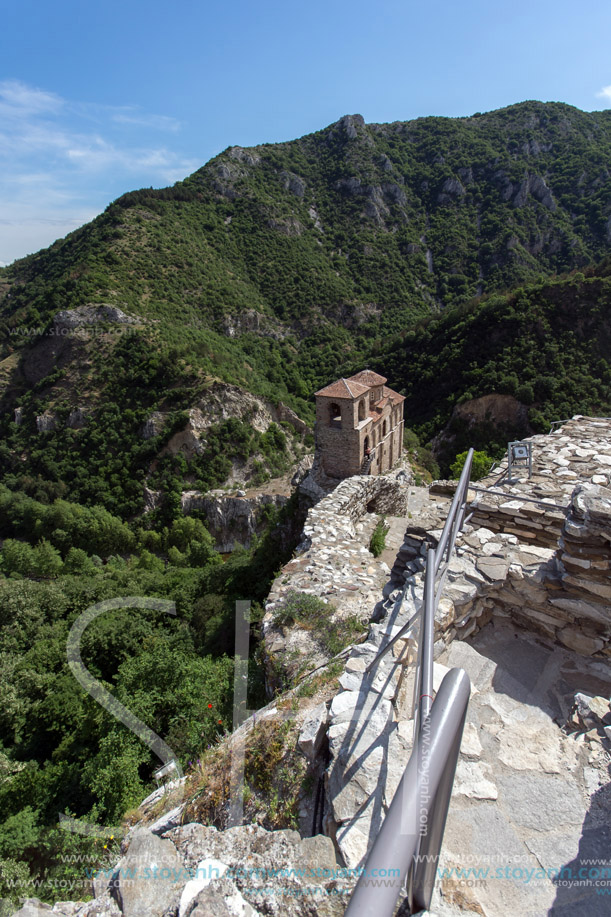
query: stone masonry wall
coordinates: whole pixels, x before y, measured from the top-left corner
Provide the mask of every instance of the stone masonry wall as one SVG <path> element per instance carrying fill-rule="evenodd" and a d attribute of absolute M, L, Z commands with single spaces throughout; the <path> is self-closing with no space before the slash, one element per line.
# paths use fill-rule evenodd
<path fill-rule="evenodd" d="M 291 684 L 306 664 L 311 668 L 324 663 L 327 657 L 311 631 L 296 626 L 289 629 L 275 624 L 275 612 L 289 593 L 300 592 L 315 595 L 329 603 L 334 619 L 356 619 L 367 625 L 390 571 L 386 564 L 376 564 L 367 546 L 379 515 L 406 515 L 409 476 L 399 470 L 386 476 L 354 476 L 343 481 L 329 494 L 309 510 L 304 526 L 302 540 L 290 562 L 285 565 L 273 584 L 268 597 L 262 628 L 268 687 L 272 690 L 278 683 L 277 665 L 281 666 L 284 678 Z"/>

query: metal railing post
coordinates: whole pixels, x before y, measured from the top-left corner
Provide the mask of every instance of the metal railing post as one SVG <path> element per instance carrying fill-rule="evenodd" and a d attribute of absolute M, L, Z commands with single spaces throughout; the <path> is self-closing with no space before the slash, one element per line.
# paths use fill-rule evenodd
<path fill-rule="evenodd" d="M 467 493 L 474 449 L 472 447 L 468 452 L 462 471 L 444 527 L 436 551 L 436 573 L 440 564 L 447 544 L 450 539 L 450 535 L 457 513 L 462 502 L 463 494 Z M 455 540 L 455 536 L 451 541 L 452 545 Z"/>
<path fill-rule="evenodd" d="M 455 543 L 465 517 L 473 454 L 470 448 L 436 549 L 429 548 L 426 557 L 424 592 L 421 606 L 395 636 L 376 655 L 365 671 L 369 672 L 419 617 L 420 629 L 413 706 L 414 738 L 412 753 L 385 819 L 365 862 L 365 872 L 360 877 L 345 913 L 349 917 L 390 917 L 403 884 L 407 882 L 410 911 L 428 909 L 432 895 L 470 693 L 470 680 L 462 669 L 453 669 L 445 677 L 433 701 L 434 641 L 435 615 Z M 391 875 L 400 877 L 393 885 L 380 887 L 369 884 L 368 876 Z M 445 562 L 436 591 L 437 576 L 443 558 Z"/>
<path fill-rule="evenodd" d="M 422 724 L 425 718 L 428 717 L 433 700 L 433 665 L 435 582 L 435 550 L 429 548 L 427 556 L 422 623 L 420 635 L 420 645 L 422 650 L 418 689 L 419 693 L 418 702 L 418 718 L 414 725 L 414 736 L 418 735 L 417 725 Z"/>
<path fill-rule="evenodd" d="M 401 889 L 411 870 L 424 836 L 430 838 L 427 847 L 434 859 L 438 856 L 444 830 L 447 811 L 447 781 L 451 790 L 456 761 L 453 757 L 458 748 L 470 692 L 470 680 L 463 669 L 452 669 L 443 679 L 427 720 L 427 736 L 418 740 L 382 825 L 365 863 L 365 870 L 360 876 L 345 913 L 345 917 L 391 917 Z M 372 883 L 370 879 L 380 875 L 393 877 L 396 882 L 386 884 Z M 415 888 L 431 871 L 422 874 L 415 862 Z M 430 900 L 430 881 L 427 877 L 423 895 Z M 423 807 L 423 799 L 438 799 L 438 804 Z M 423 741 L 427 748 L 419 751 L 418 747 Z M 433 882 L 436 872 L 436 860 L 432 870 Z M 426 760 L 426 770 L 422 766 L 422 760 Z"/>
<path fill-rule="evenodd" d="M 461 715 L 458 709 L 455 714 L 460 718 L 453 742 L 448 748 L 446 760 L 437 791 L 433 797 L 428 817 L 428 831 L 421 838 L 412 875 L 410 906 L 413 914 L 429 908 L 437 875 L 437 869 L 450 802 L 455 773 L 461 744 L 468 704 L 468 694 Z M 468 677 L 466 676 L 469 693 L 470 685 Z M 455 669 L 451 671 L 464 671 Z"/>

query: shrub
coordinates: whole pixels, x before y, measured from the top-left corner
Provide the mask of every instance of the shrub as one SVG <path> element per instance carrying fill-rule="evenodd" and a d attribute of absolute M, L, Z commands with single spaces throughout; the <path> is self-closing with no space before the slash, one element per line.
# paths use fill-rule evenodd
<path fill-rule="evenodd" d="M 375 557 L 379 557 L 385 547 L 385 539 L 390 527 L 385 525 L 385 521 L 383 517 L 378 522 L 372 534 L 369 546 L 369 550 Z"/>
<path fill-rule="evenodd" d="M 431 449 L 427 447 L 419 447 L 416 451 L 416 460 L 424 469 L 430 473 L 433 479 L 439 478 L 440 474 L 439 465 L 435 459 Z"/>
<path fill-rule="evenodd" d="M 487 475 L 493 463 L 493 459 L 482 451 L 475 451 L 473 456 L 470 480 L 475 481 L 479 480 Z M 458 479 L 464 466 L 466 459 L 468 453 L 466 451 L 456 456 L 456 460 L 450 467 L 450 472 L 452 479 Z"/>
<path fill-rule="evenodd" d="M 418 435 L 414 431 L 409 428 L 405 428 L 403 436 L 403 446 L 406 451 L 413 451 L 417 449 L 420 445 L 420 441 Z"/>

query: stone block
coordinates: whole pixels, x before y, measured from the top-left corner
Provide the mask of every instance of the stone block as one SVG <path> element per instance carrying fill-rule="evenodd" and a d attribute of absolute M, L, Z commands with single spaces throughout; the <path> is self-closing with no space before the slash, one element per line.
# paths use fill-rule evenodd
<path fill-rule="evenodd" d="M 557 632 L 557 637 L 564 645 L 582 655 L 591 655 L 602 649 L 605 644 L 605 640 L 600 637 L 588 635 L 573 627 L 566 627 Z"/>
<path fill-rule="evenodd" d="M 298 738 L 298 746 L 309 760 L 313 762 L 316 758 L 322 746 L 325 737 L 328 718 L 327 704 L 323 702 L 314 708 L 310 713 L 302 728 Z"/>

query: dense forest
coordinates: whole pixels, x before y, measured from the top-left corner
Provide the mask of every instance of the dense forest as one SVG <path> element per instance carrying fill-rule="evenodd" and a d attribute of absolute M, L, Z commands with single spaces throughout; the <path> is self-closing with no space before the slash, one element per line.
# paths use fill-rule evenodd
<path fill-rule="evenodd" d="M 249 704 L 255 708 L 264 702 L 264 686 L 256 652 L 256 630 L 270 582 L 279 565 L 289 558 L 293 545 L 280 538 L 278 525 L 295 510 L 291 503 L 270 521 L 270 532 L 249 550 L 236 550 L 225 560 L 214 551 L 212 539 L 200 519 L 188 516 L 152 530 L 139 530 L 103 509 L 61 500 L 43 503 L 0 486 L 0 535 L 3 539 L 0 584 L 0 668 L 3 690 L 0 732 L 0 898 L 15 899 L 33 894 L 48 900 L 61 897 L 67 882 L 83 879 L 83 863 L 102 865 L 118 848 L 121 821 L 126 811 L 141 801 L 160 762 L 149 748 L 82 690 L 70 670 L 66 648 L 69 630 L 80 615 L 101 600 L 130 596 L 158 597 L 174 602 L 176 614 L 131 607 L 107 611 L 86 628 L 81 646 L 82 660 L 93 677 L 168 744 L 187 774 L 202 753 L 232 728 L 234 624 L 236 599 L 250 599 L 253 634 L 249 679 Z M 117 826 L 114 842 L 70 833 L 59 826 L 59 815 L 73 816 L 86 824 Z M 79 884 L 76 895 L 88 894 Z"/>
<path fill-rule="evenodd" d="M 336 378 L 370 366 L 405 396 L 406 441 L 431 469 L 447 474 L 458 453 L 472 445 L 496 457 L 509 439 L 547 430 L 550 421 L 580 413 L 611 414 L 611 111 L 587 113 L 559 103 L 529 102 L 462 119 L 430 118 L 375 126 L 351 115 L 316 133 L 285 144 L 230 148 L 171 189 L 129 191 L 90 223 L 41 252 L 0 270 L 0 664 L 4 703 L 0 712 L 0 897 L 58 897 L 52 884 L 83 873 L 70 856 L 85 852 L 101 864 L 111 848 L 58 829 L 60 812 L 93 824 L 114 824 L 150 790 L 156 756 L 80 689 L 67 664 L 66 637 L 78 615 L 104 598 L 151 596 L 175 602 L 176 617 L 151 609 L 117 609 L 96 620 L 84 635 L 83 660 L 93 676 L 170 745 L 185 769 L 230 727 L 234 600 L 253 600 L 253 636 L 273 576 L 295 545 L 281 534 L 297 511 L 295 500 L 269 515 L 267 533 L 251 547 L 221 558 L 201 517 L 182 515 L 181 493 L 230 486 L 235 467 L 248 468 L 249 483 L 260 484 L 285 472 L 313 446 L 313 435 L 281 421 L 260 424 L 248 410 L 212 412 L 219 384 L 288 408 L 312 426 L 314 391 Z M 469 404 L 486 396 L 507 396 L 517 408 L 510 424 L 491 413 L 469 424 Z M 198 448 L 189 454 L 167 448 L 173 437 L 187 429 L 194 407 L 205 420 Z M 263 700 L 256 652 L 251 661 L 251 707 Z M 159 505 L 145 514 L 144 487 L 160 492 Z"/>

